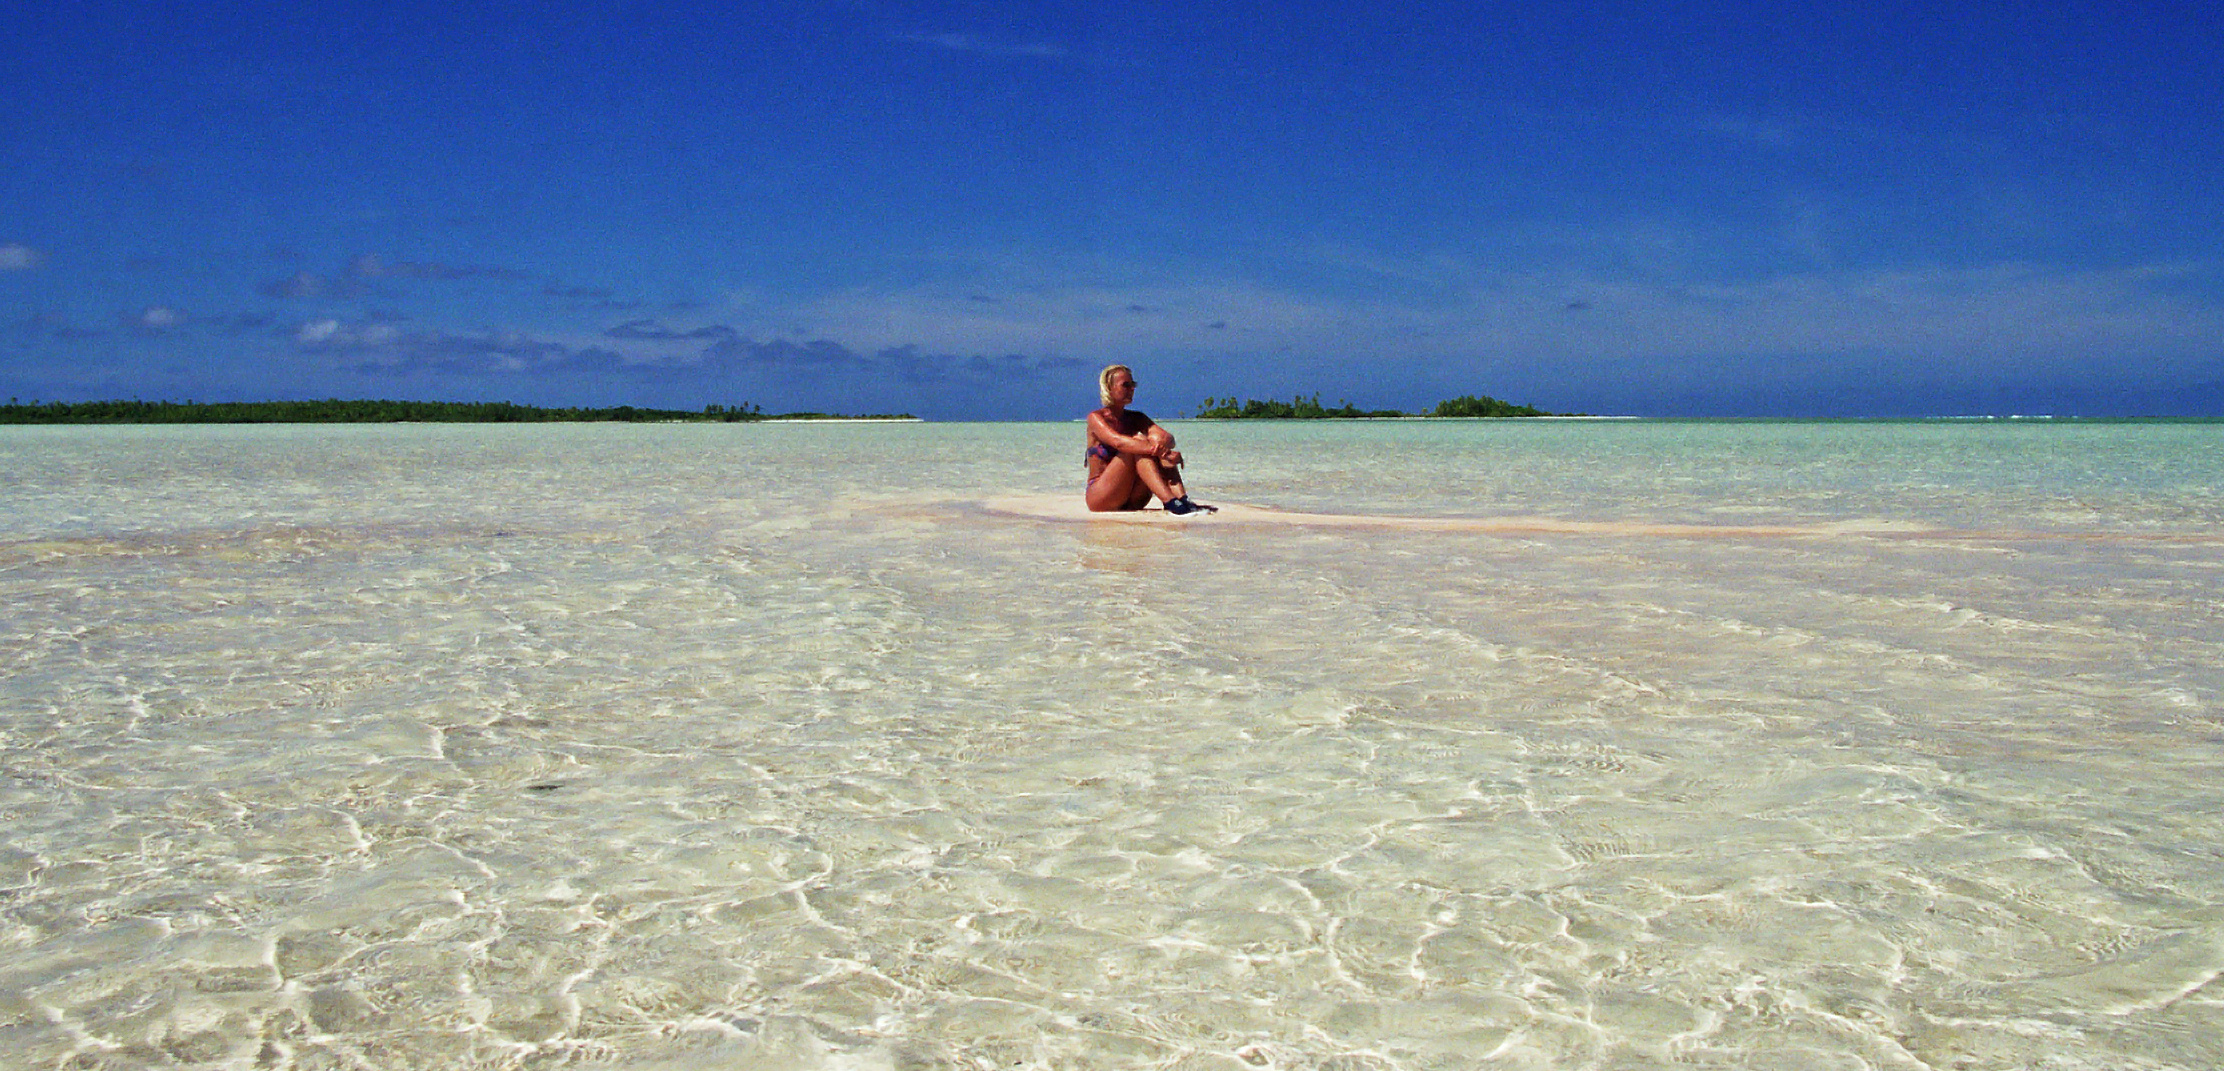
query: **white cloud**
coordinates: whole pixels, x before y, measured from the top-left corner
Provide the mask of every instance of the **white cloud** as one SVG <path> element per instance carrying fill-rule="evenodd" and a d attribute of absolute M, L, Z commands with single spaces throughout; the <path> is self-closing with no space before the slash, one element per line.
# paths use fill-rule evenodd
<path fill-rule="evenodd" d="M 18 243 L 0 244 L 0 271 L 26 270 L 38 267 L 43 261 L 43 255 L 40 251 L 29 246 Z"/>
<path fill-rule="evenodd" d="M 136 325 L 147 330 L 166 330 L 183 324 L 185 320 L 184 315 L 177 309 L 165 306 L 149 306 L 141 311 L 133 320 Z"/>
<path fill-rule="evenodd" d="M 1590 309 L 1573 339 L 1625 356 L 1820 354 L 1859 352 L 2017 359 L 2036 354 L 2097 357 L 2134 352 L 2161 357 L 2190 357 L 2224 342 L 2224 309 L 2178 294 L 2150 268 L 2069 270 L 2019 264 L 1794 275 L 1750 283 L 1701 287 L 1614 284 L 1585 287 Z"/>
<path fill-rule="evenodd" d="M 1012 353 L 1086 359 L 1110 356 L 1265 356 L 1395 362 L 1490 358 L 1665 361 L 1863 354 L 1909 362 L 1977 361 L 2004 368 L 2036 355 L 2092 363 L 2127 354 L 2154 366 L 2191 368 L 2224 347 L 2224 305 L 2213 299 L 2215 272 L 2182 264 L 2080 270 L 2023 264 L 1857 271 L 1817 270 L 1735 282 L 1687 283 L 1652 275 L 1588 273 L 1488 274 L 1471 265 L 1435 259 L 1377 265 L 1380 272 L 1410 283 L 1357 298 L 1237 279 L 1124 287 L 1089 285 L 1007 290 L 974 282 L 946 289 L 849 290 L 782 307 L 753 302 L 731 309 L 723 320 L 753 338 L 833 339 L 865 351 L 908 345 L 951 353 Z"/>
<path fill-rule="evenodd" d="M 303 270 L 285 279 L 268 283 L 259 288 L 264 295 L 276 298 L 314 298 L 326 293 L 327 284 L 323 277 Z"/>
<path fill-rule="evenodd" d="M 1784 118 L 1747 115 L 1718 114 L 1701 117 L 1696 125 L 1705 132 L 1736 141 L 1776 148 L 1792 148 L 1799 140 L 1798 130 L 1794 123 Z"/>
<path fill-rule="evenodd" d="M 304 322 L 295 329 L 293 335 L 295 342 L 314 347 L 372 347 L 393 345 L 402 339 L 402 332 L 393 324 L 378 320 L 348 323 L 331 317 Z"/>
<path fill-rule="evenodd" d="M 896 36 L 895 40 L 907 43 L 925 45 L 952 51 L 1052 59 L 1064 58 L 1069 54 L 1067 48 L 1046 42 L 1013 44 L 991 41 L 975 35 L 959 33 L 905 34 Z"/>

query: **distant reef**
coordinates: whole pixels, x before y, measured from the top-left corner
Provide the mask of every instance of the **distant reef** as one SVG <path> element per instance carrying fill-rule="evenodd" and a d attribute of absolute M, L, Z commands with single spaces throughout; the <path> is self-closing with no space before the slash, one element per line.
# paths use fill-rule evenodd
<path fill-rule="evenodd" d="M 1203 419 L 1323 419 L 1436 417 L 1449 418 L 1476 418 L 1533 417 L 1561 415 L 1483 395 L 1467 395 L 1439 402 L 1433 409 L 1418 414 L 1395 410 L 1362 410 L 1345 401 L 1336 407 L 1323 406 L 1316 394 L 1309 398 L 1299 396 L 1290 401 L 1268 400 L 1207 399 L 1197 410 L 1194 416 Z"/>
<path fill-rule="evenodd" d="M 736 422 L 799 420 L 912 420 L 909 414 L 846 415 L 809 412 L 769 414 L 754 405 L 710 405 L 699 411 L 620 406 L 604 408 L 545 408 L 501 402 L 438 402 L 332 399 L 316 401 L 228 402 L 111 401 L 19 404 L 12 399 L 0 409 L 0 424 L 232 424 L 255 423 L 373 423 Z"/>

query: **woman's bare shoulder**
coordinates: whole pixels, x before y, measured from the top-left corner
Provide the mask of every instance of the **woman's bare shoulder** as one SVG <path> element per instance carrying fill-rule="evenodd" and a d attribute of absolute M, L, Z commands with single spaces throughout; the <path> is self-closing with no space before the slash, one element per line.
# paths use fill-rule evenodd
<path fill-rule="evenodd" d="M 1093 428 L 1101 427 L 1114 433 L 1128 435 L 1137 434 L 1154 425 L 1149 417 L 1137 410 L 1125 409 L 1115 413 L 1107 407 L 1092 411 L 1087 418 L 1087 423 Z"/>

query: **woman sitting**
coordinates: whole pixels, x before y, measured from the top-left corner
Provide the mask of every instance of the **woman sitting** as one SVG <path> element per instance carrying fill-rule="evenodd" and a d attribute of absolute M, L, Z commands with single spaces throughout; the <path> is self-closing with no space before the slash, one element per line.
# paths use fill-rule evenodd
<path fill-rule="evenodd" d="M 1215 507 L 1196 504 L 1188 498 L 1179 470 L 1183 460 L 1173 436 L 1144 413 L 1126 408 L 1133 400 L 1136 382 L 1129 367 L 1113 363 L 1099 374 L 1101 407 L 1087 418 L 1087 433 L 1085 502 L 1092 512 L 1142 510 L 1155 495 L 1170 514 L 1183 515 L 1199 511 L 1213 511 Z"/>

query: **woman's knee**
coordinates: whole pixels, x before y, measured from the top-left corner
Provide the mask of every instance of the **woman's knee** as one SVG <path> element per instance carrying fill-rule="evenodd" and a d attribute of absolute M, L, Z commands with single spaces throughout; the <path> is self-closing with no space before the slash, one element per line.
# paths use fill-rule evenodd
<path fill-rule="evenodd" d="M 1154 425 L 1145 434 L 1149 440 L 1166 448 L 1173 448 L 1176 444 L 1174 436 L 1161 425 Z"/>

